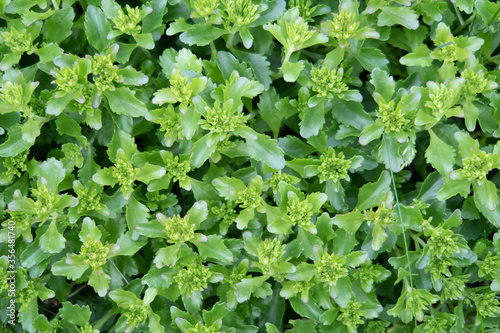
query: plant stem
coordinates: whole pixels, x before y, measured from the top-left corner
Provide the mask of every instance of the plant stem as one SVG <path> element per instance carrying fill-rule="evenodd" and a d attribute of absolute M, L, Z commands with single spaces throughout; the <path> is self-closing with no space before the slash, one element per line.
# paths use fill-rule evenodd
<path fill-rule="evenodd" d="M 211 54 L 211 61 L 215 60 L 217 54 L 217 50 L 213 41 L 210 42 Z"/>
<path fill-rule="evenodd" d="M 235 34 L 236 33 L 231 33 L 233 34 L 230 34 L 227 40 L 226 44 L 226 48 L 229 49 L 233 48 L 233 45 L 232 45 Z"/>
<path fill-rule="evenodd" d="M 102 326 L 106 323 L 113 314 L 111 310 L 110 310 L 101 318 L 93 324 L 92 325 L 93 328 L 99 330 L 100 330 Z"/>

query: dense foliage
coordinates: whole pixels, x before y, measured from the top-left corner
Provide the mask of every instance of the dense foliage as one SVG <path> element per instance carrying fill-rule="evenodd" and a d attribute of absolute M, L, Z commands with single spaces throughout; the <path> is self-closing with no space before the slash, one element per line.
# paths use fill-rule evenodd
<path fill-rule="evenodd" d="M 500 210 L 498 191 L 500 184 L 500 96 L 497 88 L 500 81 L 500 3 L 488 0 L 344 0 L 189 0 L 0 0 L 0 221 L 0 281 L 2 326 L 17 332 L 306 332 L 497 332 L 500 325 Z M 15 301 L 15 311 L 7 308 Z"/>

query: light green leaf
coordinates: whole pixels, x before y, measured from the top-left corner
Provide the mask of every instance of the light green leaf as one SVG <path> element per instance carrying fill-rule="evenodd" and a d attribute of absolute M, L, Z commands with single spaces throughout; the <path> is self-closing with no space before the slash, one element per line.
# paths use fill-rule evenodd
<path fill-rule="evenodd" d="M 284 154 L 282 150 L 278 147 L 277 141 L 273 140 L 266 135 L 262 134 L 258 134 L 258 140 L 247 140 L 247 150 L 250 157 L 254 159 L 265 163 L 274 169 L 280 170 L 284 168 L 285 164 Z"/>
<path fill-rule="evenodd" d="M 226 264 L 233 262 L 233 256 L 231 252 L 226 246 L 223 241 L 221 236 L 215 235 L 209 235 L 206 242 L 196 242 L 195 244 L 198 250 L 201 257 L 204 258 L 211 258 L 221 262 L 221 263 Z"/>
<path fill-rule="evenodd" d="M 354 211 L 346 214 L 341 215 L 337 215 L 332 219 L 332 223 L 343 229 L 350 234 L 354 234 L 365 220 L 366 219 L 364 215 L 358 211 Z"/>
<path fill-rule="evenodd" d="M 56 221 L 54 218 L 50 224 L 46 232 L 41 236 L 39 241 L 40 247 L 44 252 L 55 254 L 60 252 L 64 249 L 66 240 L 60 233 L 56 225 Z"/>
<path fill-rule="evenodd" d="M 85 17 L 85 22 L 84 22 L 87 39 L 92 46 L 99 52 L 103 51 L 109 46 L 110 42 L 107 38 L 108 33 L 111 31 L 111 27 L 104 14 L 101 9 L 92 5 L 89 5 L 86 10 Z"/>
<path fill-rule="evenodd" d="M 122 114 L 127 115 L 133 117 L 144 117 L 148 114 L 148 110 L 145 104 L 135 97 L 133 92 L 129 89 L 124 87 L 120 87 L 113 91 L 105 91 L 104 93 L 109 103 L 111 110 L 117 114 Z"/>
<path fill-rule="evenodd" d="M 378 206 L 380 201 L 386 194 L 390 189 L 391 179 L 389 174 L 387 171 L 383 171 L 380 176 L 376 183 L 369 183 L 362 186 L 359 192 L 358 197 L 358 202 L 355 208 L 359 211 L 363 211 Z"/>
<path fill-rule="evenodd" d="M 228 33 L 226 30 L 217 27 L 213 25 L 208 25 L 203 23 L 199 23 L 194 26 L 181 34 L 180 39 L 183 42 L 189 45 L 193 45 L 202 46 L 207 45 L 211 42 Z"/>
<path fill-rule="evenodd" d="M 73 25 L 73 20 L 75 16 L 74 12 L 72 7 L 68 7 L 59 10 L 48 20 L 44 22 L 45 36 L 45 41 L 48 43 L 54 43 L 59 44 L 71 35 L 71 29 Z"/>
<path fill-rule="evenodd" d="M 455 160 L 455 150 L 451 146 L 447 144 L 443 141 L 429 128 L 430 142 L 429 146 L 426 151 L 425 156 L 427 160 L 443 177 L 448 175 L 452 171 Z"/>

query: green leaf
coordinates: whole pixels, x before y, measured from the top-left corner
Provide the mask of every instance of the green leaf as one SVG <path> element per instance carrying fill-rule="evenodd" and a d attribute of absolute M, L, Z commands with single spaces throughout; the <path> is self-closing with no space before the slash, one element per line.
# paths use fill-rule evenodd
<path fill-rule="evenodd" d="M 394 138 L 389 138 L 385 135 L 384 135 L 380 144 L 377 148 L 377 153 L 379 161 L 385 164 L 386 168 L 390 169 L 394 172 L 399 172 L 404 167 L 405 161 L 402 157 L 400 152 L 400 148 L 401 144 Z"/>
<path fill-rule="evenodd" d="M 115 178 L 112 174 L 112 169 L 108 168 L 103 169 L 99 170 L 93 175 L 92 180 L 97 183 L 104 186 L 113 186 L 117 184 L 119 180 Z"/>
<path fill-rule="evenodd" d="M 166 173 L 166 172 L 165 168 L 157 165 L 149 164 L 151 163 L 147 163 L 140 167 L 139 173 L 137 177 L 137 180 L 147 184 L 153 180 L 162 178 Z"/>
<path fill-rule="evenodd" d="M 197 242 L 195 243 L 199 252 L 200 256 L 203 258 L 210 258 L 215 259 L 220 262 L 226 264 L 233 262 L 233 256 L 231 252 L 226 246 L 223 241 L 221 236 L 215 235 L 209 235 L 206 242 Z"/>
<path fill-rule="evenodd" d="M 335 100 L 332 107 L 332 112 L 335 118 L 340 122 L 346 125 L 351 126 L 358 129 L 363 129 L 373 124 L 373 121 L 370 115 L 365 112 L 362 104 L 358 102 L 353 101 Z"/>
<path fill-rule="evenodd" d="M 381 13 L 378 16 L 378 26 L 391 26 L 399 24 L 411 30 L 416 30 L 419 26 L 418 15 L 414 11 L 409 8 L 405 7 L 396 7 L 388 6 L 383 8 Z"/>
<path fill-rule="evenodd" d="M 227 31 L 219 28 L 213 25 L 208 25 L 204 23 L 199 23 L 194 26 L 181 34 L 180 39 L 183 42 L 189 45 L 193 45 L 202 46 L 207 45 L 211 42 L 228 33 Z"/>
<path fill-rule="evenodd" d="M 78 265 L 78 266 L 68 263 L 68 259 L 75 258 L 74 254 L 73 257 L 65 257 L 61 260 L 53 264 L 51 270 L 53 275 L 61 275 L 66 277 L 71 280 L 76 280 L 80 278 L 90 266 L 86 265 Z"/>
<path fill-rule="evenodd" d="M 361 225 L 367 218 L 361 213 L 356 211 L 341 215 L 337 215 L 333 218 L 332 223 L 343 229 L 350 234 L 355 234 Z"/>
<path fill-rule="evenodd" d="M 133 117 L 144 117 L 148 114 L 148 110 L 145 104 L 135 97 L 133 92 L 129 89 L 124 87 L 120 87 L 113 91 L 105 91 L 104 93 L 109 103 L 111 109 L 114 113 L 127 115 Z"/>
<path fill-rule="evenodd" d="M 467 197 L 470 191 L 470 183 L 465 180 L 453 180 L 448 177 L 444 177 L 444 182 L 443 187 L 439 191 L 437 195 L 437 199 L 443 201 L 447 200 L 447 199 L 459 194 L 463 197 Z"/>
<path fill-rule="evenodd" d="M 269 90 L 266 89 L 260 96 L 259 103 L 257 104 L 259 109 L 259 113 L 264 121 L 266 122 L 271 129 L 273 133 L 274 137 L 278 137 L 281 126 L 283 115 L 279 109 L 275 106 L 279 99 L 275 89 L 273 88 Z"/>
<path fill-rule="evenodd" d="M 133 36 L 136 41 L 138 45 L 146 49 L 150 50 L 154 49 L 155 46 L 153 38 L 151 34 L 149 33 L 147 34 L 137 34 L 133 35 Z"/>
<path fill-rule="evenodd" d="M 270 69 L 270 64 L 266 57 L 262 55 L 256 53 L 252 53 L 241 51 L 235 49 L 231 51 L 239 60 L 248 63 L 252 68 L 256 78 L 261 83 L 265 86 L 266 90 L 269 89 L 272 82 L 271 76 L 272 72 Z"/>
<path fill-rule="evenodd" d="M 498 199 L 497 190 L 495 184 L 489 180 L 485 180 L 481 186 L 476 183 L 478 182 L 473 182 L 474 196 L 477 196 L 482 205 L 488 210 L 493 211 L 497 208 L 498 204 Z"/>
<path fill-rule="evenodd" d="M 291 305 L 295 312 L 296 312 L 303 317 L 309 318 L 319 323 L 319 319 L 322 313 L 323 313 L 319 307 L 313 302 L 304 303 L 301 299 L 297 297 L 294 297 L 289 299 L 289 301 Z"/>
<path fill-rule="evenodd" d="M 409 66 L 427 67 L 432 66 L 433 59 L 431 57 L 431 50 L 425 45 L 420 45 L 414 52 L 406 55 L 399 59 L 402 65 Z"/>
<path fill-rule="evenodd" d="M 1 144 L 0 145 L 0 157 L 4 157 L 15 156 L 23 152 L 32 146 L 34 142 L 28 142 L 22 139 L 22 131 L 20 126 L 16 125 L 11 127 L 9 131 L 8 139 Z"/>
<path fill-rule="evenodd" d="M 264 282 L 268 279 L 268 276 L 259 276 L 261 277 L 246 278 L 241 280 L 236 286 L 236 290 L 235 292 L 238 302 L 243 302 L 249 299 L 251 294 L 261 287 Z"/>
<path fill-rule="evenodd" d="M 300 72 L 304 69 L 304 65 L 305 66 L 303 62 L 299 62 L 293 63 L 287 61 L 279 68 L 283 73 L 283 77 L 286 82 L 295 82 L 300 74 Z"/>
<path fill-rule="evenodd" d="M 45 252 L 54 254 L 60 252 L 64 249 L 66 240 L 60 233 L 56 225 L 56 221 L 54 218 L 50 224 L 47 230 L 40 238 L 39 244 L 41 249 Z"/>
<path fill-rule="evenodd" d="M 167 0 L 154 0 L 147 3 L 152 9 L 151 13 L 146 16 L 142 21 L 142 33 L 149 33 L 158 28 L 162 26 L 163 22 L 163 17 L 167 11 Z"/>
<path fill-rule="evenodd" d="M 64 302 L 62 307 L 59 312 L 63 320 L 69 323 L 77 325 L 82 327 L 90 322 L 91 312 L 89 306 L 82 306 L 74 305 L 69 302 Z"/>
<path fill-rule="evenodd" d="M 116 127 L 113 136 L 108 146 L 107 153 L 109 158 L 112 162 L 116 162 L 117 150 L 122 149 L 126 157 L 130 160 L 137 151 L 137 146 L 134 138 L 130 134 L 123 131 L 117 128 Z"/>
<path fill-rule="evenodd" d="M 57 116 L 61 114 L 72 100 L 72 99 L 76 97 L 76 93 L 68 93 L 63 96 L 59 98 L 51 98 L 47 104 L 46 113 L 52 115 Z"/>
<path fill-rule="evenodd" d="M 79 123 L 65 114 L 60 114 L 55 121 L 56 125 L 56 129 L 59 135 L 67 135 L 75 138 L 82 147 L 86 146 L 87 139 L 82 134 L 82 129 Z"/>
<path fill-rule="evenodd" d="M 147 222 L 149 218 L 149 209 L 144 205 L 139 202 L 135 197 L 136 196 L 131 196 L 127 203 L 126 210 L 126 219 L 128 228 L 131 232 L 132 240 L 136 241 L 139 237 L 139 234 L 136 229 L 136 227 L 142 224 Z"/>
<path fill-rule="evenodd" d="M 85 29 L 85 33 L 87 37 L 88 42 L 99 52 L 103 51 L 109 46 L 110 42 L 107 38 L 108 33 L 111 31 L 111 27 L 104 14 L 101 9 L 92 5 L 89 5 L 86 10 L 84 23 Z"/>
<path fill-rule="evenodd" d="M 128 66 L 117 71 L 117 74 L 122 76 L 124 80 L 122 84 L 138 86 L 143 85 L 149 82 L 149 77 L 144 74 L 135 70 L 135 69 L 130 66 Z"/>
<path fill-rule="evenodd" d="M 361 66 L 370 72 L 377 68 L 380 69 L 385 69 L 389 63 L 389 60 L 385 56 L 379 49 L 371 47 L 361 48 L 359 53 L 352 55 L 360 62 Z M 380 17 L 383 13 L 378 16 Z"/>
<path fill-rule="evenodd" d="M 363 211 L 375 207 L 377 207 L 382 199 L 390 189 L 391 181 L 390 175 L 387 171 L 383 171 L 380 176 L 376 183 L 370 183 L 363 185 L 359 191 L 358 198 L 358 202 L 356 206 L 356 210 Z"/>
<path fill-rule="evenodd" d="M 75 16 L 74 12 L 72 7 L 68 7 L 59 10 L 48 20 L 44 22 L 45 36 L 45 41 L 48 43 L 60 43 L 64 40 L 71 35 L 71 29 L 73 25 L 73 20 Z"/>
<path fill-rule="evenodd" d="M 144 237 L 139 238 L 135 240 L 131 238 L 130 233 L 126 233 L 122 234 L 119 238 L 116 243 L 119 247 L 119 250 L 113 256 L 132 256 L 139 251 L 142 247 L 148 243 L 148 239 Z"/>
<path fill-rule="evenodd" d="M 198 141 L 196 141 L 192 148 L 191 153 L 190 159 L 191 165 L 195 168 L 199 168 L 204 164 L 206 160 L 210 158 L 215 151 L 218 145 L 212 144 L 210 147 L 206 144 L 211 135 L 206 135 L 201 137 Z"/>
<path fill-rule="evenodd" d="M 275 140 L 273 140 L 266 135 L 258 134 L 258 140 L 247 140 L 247 150 L 250 157 L 258 161 L 264 162 L 269 166 L 274 169 L 280 170 L 284 168 L 285 164 L 284 154 L 283 152 Z"/>
<path fill-rule="evenodd" d="M 38 49 L 34 52 L 40 57 L 40 62 L 42 63 L 46 63 L 52 61 L 57 57 L 63 54 L 64 50 L 54 43 L 49 43 Z"/>
<path fill-rule="evenodd" d="M 100 269 L 94 269 L 89 278 L 88 284 L 94 288 L 94 289 L 100 297 L 104 297 L 106 294 L 109 288 L 109 283 L 111 279 L 111 277 L 104 273 L 102 268 L 98 268 Z"/>
<path fill-rule="evenodd" d="M 389 76 L 388 72 L 377 68 L 372 71 L 371 76 L 371 80 L 369 81 L 375 88 L 375 92 L 380 94 L 385 101 L 390 101 L 395 91 L 395 86 L 396 84 L 392 76 Z"/>
<path fill-rule="evenodd" d="M 429 146 L 426 151 L 425 156 L 427 160 L 443 177 L 448 175 L 453 170 L 453 166 L 455 161 L 455 150 L 449 145 L 444 142 L 429 128 L 430 142 Z"/>
<path fill-rule="evenodd" d="M 54 158 L 50 158 L 40 164 L 39 167 L 38 174 L 40 177 L 44 177 L 47 182 L 47 188 L 51 191 L 58 193 L 58 186 L 63 179 L 65 178 L 66 172 L 61 161 L 57 160 Z"/>
<path fill-rule="evenodd" d="M 304 109 L 304 115 L 302 121 L 299 123 L 300 127 L 300 135 L 305 138 L 308 138 L 312 136 L 316 136 L 322 128 L 325 122 L 325 102 L 323 98 L 316 106 L 311 108 L 309 107 Z"/>

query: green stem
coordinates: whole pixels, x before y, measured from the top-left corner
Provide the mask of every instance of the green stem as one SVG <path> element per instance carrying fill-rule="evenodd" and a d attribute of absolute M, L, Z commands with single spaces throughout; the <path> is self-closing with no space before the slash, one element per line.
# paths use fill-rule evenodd
<path fill-rule="evenodd" d="M 475 13 L 469 17 L 464 23 L 455 29 L 452 33 L 455 37 L 457 35 L 474 21 L 475 17 Z"/>
<path fill-rule="evenodd" d="M 114 263 L 111 259 L 109 260 L 110 262 L 116 269 L 118 271 L 125 282 L 127 285 L 129 282 L 126 278 Z"/>
<path fill-rule="evenodd" d="M 211 54 L 211 61 L 215 60 L 217 54 L 217 50 L 213 41 L 210 42 Z"/>
<path fill-rule="evenodd" d="M 486 333 L 485 332 L 483 320 L 483 318 L 479 313 L 477 314 L 479 317 L 481 325 L 481 329 L 482 333 Z"/>
<path fill-rule="evenodd" d="M 229 49 L 233 48 L 233 45 L 232 45 L 235 34 L 236 33 L 231 33 L 233 34 L 230 34 L 227 40 L 226 44 L 226 48 Z"/>
<path fill-rule="evenodd" d="M 55 0 L 52 0 L 52 4 L 53 4 L 55 10 L 58 11 L 60 9 L 58 4 L 57 2 L 59 1 Z"/>
<path fill-rule="evenodd" d="M 464 25 L 464 21 L 459 10 L 458 9 L 455 2 L 451 2 L 453 3 L 453 6 L 456 12 L 461 25 L 463 26 Z"/>
<path fill-rule="evenodd" d="M 111 310 L 110 310 L 100 319 L 93 324 L 92 325 L 93 328 L 99 330 L 100 330 L 102 326 L 106 323 L 113 314 Z"/>

